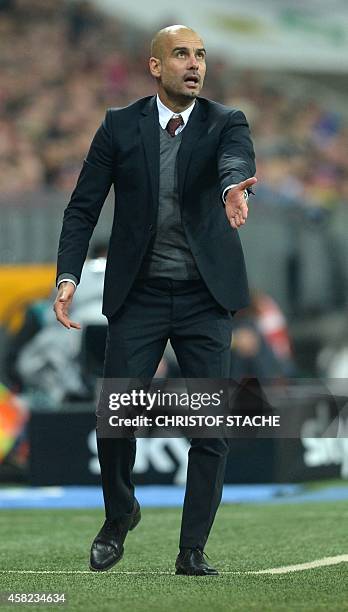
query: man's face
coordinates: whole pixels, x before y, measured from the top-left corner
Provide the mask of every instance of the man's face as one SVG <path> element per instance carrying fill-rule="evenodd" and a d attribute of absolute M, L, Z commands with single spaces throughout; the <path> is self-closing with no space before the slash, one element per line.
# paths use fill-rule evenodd
<path fill-rule="evenodd" d="M 159 93 L 163 92 L 166 97 L 184 101 L 196 98 L 199 94 L 202 88 L 206 71 L 205 51 L 204 46 L 202 41 L 196 33 L 189 30 L 181 30 L 174 33 L 168 33 L 163 40 L 162 51 L 162 56 L 158 62 L 150 64 L 151 73 L 158 79 Z"/>

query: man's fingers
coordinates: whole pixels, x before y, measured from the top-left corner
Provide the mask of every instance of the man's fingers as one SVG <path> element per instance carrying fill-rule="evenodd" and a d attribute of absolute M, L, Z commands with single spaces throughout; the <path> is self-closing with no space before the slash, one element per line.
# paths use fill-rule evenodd
<path fill-rule="evenodd" d="M 81 329 L 81 325 L 79 323 L 71 321 L 68 316 L 62 313 L 60 313 L 56 312 L 56 317 L 59 322 L 65 327 L 68 329 L 74 328 L 79 330 Z"/>
<path fill-rule="evenodd" d="M 246 224 L 245 223 L 245 219 L 244 219 L 238 215 L 234 215 L 236 216 L 231 216 L 229 219 L 230 224 L 232 228 L 236 229 L 242 225 Z"/>
<path fill-rule="evenodd" d="M 237 187 L 238 190 L 235 194 L 228 197 L 232 190 L 232 189 L 228 192 L 225 206 L 226 210 L 226 214 L 232 228 L 235 229 L 245 224 L 246 220 L 248 216 L 248 207 L 247 203 L 243 197 L 240 192 L 239 185 Z"/>
<path fill-rule="evenodd" d="M 70 320 L 69 319 L 70 327 L 71 327 L 75 329 L 81 330 L 79 329 L 81 329 L 81 325 L 78 323 L 74 322 Z"/>
<path fill-rule="evenodd" d="M 248 207 L 245 201 L 241 206 L 241 215 L 243 220 L 245 221 L 247 219 L 248 215 Z"/>
<path fill-rule="evenodd" d="M 56 319 L 67 328 L 70 329 L 70 325 L 69 318 L 66 311 L 64 309 L 64 305 L 60 304 L 56 302 L 53 309 L 56 315 Z"/>
<path fill-rule="evenodd" d="M 248 216 L 248 207 L 246 203 L 247 202 L 244 202 L 240 204 L 239 208 L 235 209 L 232 209 L 228 215 L 229 220 L 230 222 L 233 218 L 237 225 L 244 225 L 246 220 Z"/>
<path fill-rule="evenodd" d="M 250 187 L 257 182 L 257 178 L 255 177 L 251 177 L 239 183 L 238 186 L 241 189 L 239 190 L 243 190 Z"/>
<path fill-rule="evenodd" d="M 81 325 L 78 323 L 70 320 L 68 314 L 68 308 L 71 302 L 71 299 L 67 300 L 66 298 L 62 297 L 57 298 L 53 308 L 56 314 L 56 318 L 62 325 L 68 329 L 72 328 L 77 329 L 81 329 Z"/>
<path fill-rule="evenodd" d="M 62 312 L 57 309 L 55 309 L 56 317 L 57 321 L 61 323 L 62 325 L 68 329 L 70 329 L 70 322 L 68 316 Z"/>
<path fill-rule="evenodd" d="M 238 228 L 242 224 L 239 219 L 235 218 L 232 218 L 230 221 L 231 227 L 235 229 L 239 229 Z"/>

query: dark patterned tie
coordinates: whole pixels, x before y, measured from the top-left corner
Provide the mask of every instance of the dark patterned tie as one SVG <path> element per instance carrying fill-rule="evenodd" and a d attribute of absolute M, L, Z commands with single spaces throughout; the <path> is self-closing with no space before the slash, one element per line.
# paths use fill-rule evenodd
<path fill-rule="evenodd" d="M 175 133 L 179 126 L 184 125 L 184 122 L 181 115 L 176 115 L 171 118 L 168 123 L 166 127 L 166 131 L 170 134 L 171 137 L 175 137 Z"/>

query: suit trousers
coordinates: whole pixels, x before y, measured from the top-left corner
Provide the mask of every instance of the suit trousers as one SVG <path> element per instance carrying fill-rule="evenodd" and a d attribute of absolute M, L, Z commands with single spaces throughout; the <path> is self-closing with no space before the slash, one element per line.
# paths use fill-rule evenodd
<path fill-rule="evenodd" d="M 178 281 L 162 278 L 150 279 L 137 279 L 120 310 L 109 319 L 104 368 L 104 378 L 137 378 L 152 379 L 163 354 L 168 338 L 173 346 L 183 378 L 228 378 L 230 369 L 230 350 L 232 327 L 232 314 L 217 303 L 202 280 Z M 192 438 L 189 452 L 186 489 L 181 524 L 180 547 L 198 547 L 203 549 L 212 526 L 221 498 L 229 441 L 225 438 Z M 132 480 L 132 470 L 135 462 L 136 442 L 135 437 L 117 438 L 105 438 L 98 437 L 97 441 L 106 515 L 110 520 L 119 519 L 132 511 L 134 500 L 134 486 Z"/>

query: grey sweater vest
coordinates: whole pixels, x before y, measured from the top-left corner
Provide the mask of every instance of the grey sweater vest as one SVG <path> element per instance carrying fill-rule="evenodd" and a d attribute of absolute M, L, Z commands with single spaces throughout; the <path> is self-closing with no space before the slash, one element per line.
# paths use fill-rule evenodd
<path fill-rule="evenodd" d="M 156 233 L 144 258 L 139 274 L 141 278 L 165 277 L 174 280 L 187 280 L 201 278 L 189 247 L 182 224 L 178 193 L 177 166 L 177 156 L 182 138 L 182 132 L 175 137 L 171 137 L 167 132 L 159 126 L 160 134 L 160 169 L 159 192 L 159 202 Z"/>

